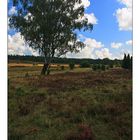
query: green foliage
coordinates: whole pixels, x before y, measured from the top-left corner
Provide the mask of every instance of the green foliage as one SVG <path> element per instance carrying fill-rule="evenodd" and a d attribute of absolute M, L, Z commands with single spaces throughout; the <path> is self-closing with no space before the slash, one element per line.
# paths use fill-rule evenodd
<path fill-rule="evenodd" d="M 96 65 L 92 65 L 92 70 L 95 71 L 97 70 L 97 65 L 95 64 Z"/>
<path fill-rule="evenodd" d="M 133 68 L 133 57 L 131 55 L 130 66 L 131 71 Z"/>
<path fill-rule="evenodd" d="M 107 70 L 110 68 L 107 64 L 106 67 Z"/>
<path fill-rule="evenodd" d="M 65 70 L 63 69 L 65 68 L 62 64 L 61 69 L 61 70 Z"/>
<path fill-rule="evenodd" d="M 90 63 L 88 61 L 84 61 L 80 63 L 80 67 L 83 68 L 89 68 L 90 67 Z"/>
<path fill-rule="evenodd" d="M 72 71 L 74 69 L 75 65 L 75 63 L 71 63 L 73 62 L 69 63 L 69 67 Z"/>
<path fill-rule="evenodd" d="M 98 71 L 99 70 L 101 70 L 101 66 L 103 65 L 99 64 L 97 66 Z"/>
<path fill-rule="evenodd" d="M 115 66 L 112 64 L 110 64 L 109 67 L 112 68 Z"/>
<path fill-rule="evenodd" d="M 124 56 L 122 63 L 122 68 L 126 69 L 130 69 L 131 71 L 132 67 L 132 55 L 130 59 L 130 54 L 126 55 L 125 53 Z"/>
<path fill-rule="evenodd" d="M 106 70 L 106 66 L 102 64 L 101 66 L 101 70 L 105 71 Z"/>
<path fill-rule="evenodd" d="M 124 57 L 122 63 L 122 68 L 125 68 L 126 66 L 126 54 L 124 54 Z"/>
<path fill-rule="evenodd" d="M 16 89 L 15 95 L 18 96 L 23 96 L 25 94 L 24 90 L 20 87 Z"/>
<path fill-rule="evenodd" d="M 42 1 L 36 0 L 14 0 L 14 6 L 18 6 L 17 10 L 17 14 L 12 15 L 9 20 L 10 22 L 10 27 L 15 29 L 19 31 L 24 38 L 28 45 L 39 52 L 44 58 L 45 56 L 45 63 L 51 63 L 52 58 L 55 56 L 59 57 L 67 53 L 68 52 L 78 52 L 79 48 L 83 48 L 85 46 L 83 42 L 79 41 L 78 42 L 77 35 L 75 31 L 76 30 L 84 30 L 84 31 L 93 29 L 93 24 L 89 23 L 87 18 L 83 18 L 82 22 L 78 20 L 80 16 L 81 19 L 84 15 L 85 10 L 83 5 L 75 8 L 75 5 L 80 5 L 82 1 L 80 0 L 68 0 L 70 1 L 62 0 L 40 0 Z M 19 5 L 20 2 L 20 7 Z"/>
<path fill-rule="evenodd" d="M 84 61 L 88 61 L 88 63 L 92 65 L 101 64 L 108 65 L 113 64 L 114 66 L 118 65 L 117 66 L 121 65 L 122 61 L 123 60 L 119 60 L 117 59 L 113 60 L 107 59 L 108 60 L 100 59 L 86 59 L 82 58 L 84 59 L 68 58 L 62 58 L 54 57 L 51 62 L 57 64 L 67 64 L 75 62 L 73 63 L 78 64 L 79 64 Z M 22 63 L 20 62 L 25 63 L 33 63 L 35 61 L 38 63 L 43 63 L 44 61 L 44 57 L 40 56 L 24 56 L 12 55 L 8 55 L 8 60 L 13 62 L 13 61 L 17 63 L 19 62 Z"/>
<path fill-rule="evenodd" d="M 29 73 L 27 72 L 25 75 L 26 79 L 27 78 L 29 77 Z"/>
<path fill-rule="evenodd" d="M 96 70 L 101 71 L 99 70 L 106 71 L 104 70 L 109 69 L 109 66 L 108 65 L 100 64 L 94 64 L 96 65 L 92 65 L 92 70 L 94 71 L 98 71 Z"/>

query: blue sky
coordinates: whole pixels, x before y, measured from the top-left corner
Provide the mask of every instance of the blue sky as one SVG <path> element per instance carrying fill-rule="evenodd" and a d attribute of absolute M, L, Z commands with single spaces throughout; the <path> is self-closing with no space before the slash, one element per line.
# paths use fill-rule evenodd
<path fill-rule="evenodd" d="M 88 31 L 84 32 L 78 32 L 79 38 L 85 42 L 86 46 L 79 54 L 73 54 L 69 53 L 65 56 L 67 57 L 84 58 L 92 58 L 94 59 L 99 58 L 103 58 L 108 57 L 112 59 L 117 58 L 122 58 L 123 54 L 124 53 L 128 53 L 132 54 L 132 0 L 83 0 L 83 4 L 85 5 L 85 16 L 91 19 L 88 20 L 91 21 L 94 25 L 92 33 Z M 37 55 L 37 53 L 30 48 L 26 46 L 24 46 L 24 42 L 20 37 L 20 33 L 16 33 L 9 29 L 8 31 L 9 53 L 10 54 L 22 54 Z M 12 12 L 16 12 L 16 11 L 12 6 L 11 0 L 9 0 L 8 5 L 8 7 L 9 17 Z M 17 41 L 17 38 L 19 38 L 19 41 Z"/>
<path fill-rule="evenodd" d="M 128 40 L 132 38 L 132 32 L 126 31 L 119 31 L 118 26 L 116 19 L 116 17 L 112 14 L 115 13 L 116 9 L 123 7 L 123 5 L 118 2 L 116 1 L 118 0 L 89 0 L 91 1 L 91 5 L 90 6 L 86 11 L 87 13 L 91 13 L 93 12 L 98 20 L 98 24 L 94 26 L 92 33 L 88 34 L 89 33 L 85 33 L 86 36 L 95 38 L 102 41 L 106 44 L 108 45 L 111 41 L 124 41 Z"/>

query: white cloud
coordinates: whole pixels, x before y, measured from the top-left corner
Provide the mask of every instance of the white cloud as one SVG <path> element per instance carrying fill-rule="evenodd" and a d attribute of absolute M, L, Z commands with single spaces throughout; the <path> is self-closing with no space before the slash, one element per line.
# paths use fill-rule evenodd
<path fill-rule="evenodd" d="M 97 20 L 98 21 L 94 14 L 95 13 L 86 13 L 86 15 L 85 13 L 83 17 L 79 17 L 79 19 L 75 21 L 79 22 L 83 21 L 86 17 L 88 19 L 88 23 L 95 24 L 97 24 Z M 90 6 L 90 0 L 82 0 L 82 3 L 80 4 L 77 3 L 74 8 L 75 9 L 76 9 L 82 5 L 84 5 L 84 8 L 86 8 Z"/>
<path fill-rule="evenodd" d="M 121 48 L 123 44 L 121 43 L 117 43 L 113 42 L 112 44 L 111 42 L 111 47 L 116 49 Z"/>
<path fill-rule="evenodd" d="M 84 42 L 86 46 L 81 50 L 80 51 L 79 53 L 70 53 L 70 52 L 66 54 L 67 57 L 72 58 L 90 58 L 95 59 L 99 58 L 103 59 L 104 58 L 108 58 L 112 59 L 112 55 L 109 50 L 108 48 L 103 48 L 104 46 L 105 45 L 101 43 L 103 42 L 96 41 L 96 40 L 91 38 L 87 38 L 82 36 L 82 37 L 84 40 Z M 40 55 L 38 53 L 31 48 L 27 46 L 26 45 L 24 40 L 20 33 L 16 33 L 16 34 L 12 36 L 10 35 L 8 35 L 8 54 L 17 55 L 27 55 L 27 54 L 38 56 L 36 55 Z"/>
<path fill-rule="evenodd" d="M 94 14 L 95 13 L 90 13 L 92 14 L 85 14 L 85 19 L 86 17 L 88 19 L 88 23 L 95 24 L 97 24 L 97 20 L 98 21 Z"/>
<path fill-rule="evenodd" d="M 25 42 L 23 38 L 20 33 L 15 33 L 17 34 L 12 35 L 14 36 L 8 35 L 8 54 L 15 55 L 29 55 L 27 54 L 34 55 L 38 55 L 38 53 L 31 48 L 25 45 Z"/>
<path fill-rule="evenodd" d="M 13 6 L 9 11 L 9 15 L 13 15 L 17 13 L 16 7 Z"/>
<path fill-rule="evenodd" d="M 79 51 L 81 52 L 75 53 L 67 53 L 66 56 L 72 58 L 94 58 L 95 57 L 94 54 L 94 50 L 98 48 L 102 48 L 104 45 L 100 42 L 99 42 L 94 39 L 90 38 L 87 38 L 83 37 L 82 35 L 82 38 L 84 38 L 84 42 L 86 46 L 81 50 Z"/>
<path fill-rule="evenodd" d="M 125 6 L 125 7 L 117 9 L 115 13 L 115 17 L 116 16 L 119 27 L 119 30 L 123 30 L 127 31 L 132 30 L 132 0 L 118 0 L 119 2 Z"/>
<path fill-rule="evenodd" d="M 130 54 L 131 57 L 132 55 L 132 50 L 131 50 L 127 48 L 123 48 L 122 50 L 121 48 L 121 53 L 123 57 L 124 55 L 125 54 Z"/>
<path fill-rule="evenodd" d="M 127 42 L 126 40 L 126 45 L 132 46 L 133 45 L 133 41 L 132 40 L 128 40 Z"/>
<path fill-rule="evenodd" d="M 132 30 L 132 9 L 130 8 L 123 8 L 121 9 L 117 9 L 116 13 L 117 21 L 119 25 L 119 29 L 122 30 L 126 30 L 124 31 L 131 30 Z"/>
<path fill-rule="evenodd" d="M 118 54 L 113 54 L 112 59 L 123 59 L 124 56 L 125 55 L 120 52 L 116 53 Z"/>
<path fill-rule="evenodd" d="M 79 51 L 81 52 L 75 53 L 70 53 L 70 52 L 65 55 L 69 58 L 93 58 L 93 52 L 94 48 L 91 48 L 86 46 L 81 50 Z"/>
<path fill-rule="evenodd" d="M 80 22 L 81 22 L 87 18 L 88 19 L 88 23 L 95 24 L 97 24 L 97 20 L 98 21 L 94 14 L 95 13 L 92 13 L 88 14 L 84 14 L 84 16 L 82 17 L 78 17 L 80 18 L 75 21 Z"/>
<path fill-rule="evenodd" d="M 96 50 L 95 53 L 95 57 L 98 58 L 103 59 L 104 58 L 108 58 L 112 59 L 112 55 L 109 50 L 108 48 L 103 48 L 100 50 Z"/>
<path fill-rule="evenodd" d="M 104 46 L 101 42 L 96 41 L 95 39 L 90 38 L 86 38 L 84 42 L 85 43 L 87 47 L 92 48 L 100 48 Z"/>
<path fill-rule="evenodd" d="M 90 6 L 90 1 L 88 0 L 82 0 L 82 3 L 84 6 L 86 8 Z"/>
<path fill-rule="evenodd" d="M 128 7 L 132 7 L 132 0 L 119 0 L 117 1 L 123 4 Z"/>

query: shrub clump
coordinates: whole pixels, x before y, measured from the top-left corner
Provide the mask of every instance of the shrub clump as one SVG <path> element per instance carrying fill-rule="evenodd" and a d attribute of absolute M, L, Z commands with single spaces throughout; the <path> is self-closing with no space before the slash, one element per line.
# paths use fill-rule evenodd
<path fill-rule="evenodd" d="M 106 70 L 106 66 L 102 64 L 101 66 L 101 70 L 104 71 Z"/>
<path fill-rule="evenodd" d="M 83 61 L 80 65 L 81 68 L 89 68 L 90 67 L 90 63 L 87 61 Z"/>
<path fill-rule="evenodd" d="M 96 71 L 98 67 L 97 67 L 96 63 L 95 65 L 92 65 L 92 70 L 95 71 Z"/>
<path fill-rule="evenodd" d="M 75 65 L 75 63 L 71 63 L 73 62 L 69 63 L 69 67 L 72 71 L 74 69 Z"/>
<path fill-rule="evenodd" d="M 115 66 L 112 64 L 110 64 L 109 67 L 112 68 Z"/>
<path fill-rule="evenodd" d="M 29 74 L 28 71 L 25 75 L 26 78 L 29 77 Z"/>
<path fill-rule="evenodd" d="M 105 71 L 107 67 L 105 66 L 107 65 L 101 64 L 94 64 L 96 65 L 92 65 L 92 70 L 95 71 L 100 70 Z"/>
<path fill-rule="evenodd" d="M 62 64 L 61 69 L 62 70 L 64 70 L 64 66 Z"/>
<path fill-rule="evenodd" d="M 109 68 L 109 65 L 106 65 L 106 70 L 110 69 Z"/>

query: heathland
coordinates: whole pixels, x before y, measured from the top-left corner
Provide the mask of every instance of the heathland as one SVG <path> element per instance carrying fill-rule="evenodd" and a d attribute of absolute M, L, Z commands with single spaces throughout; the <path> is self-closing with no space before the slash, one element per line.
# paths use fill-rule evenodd
<path fill-rule="evenodd" d="M 131 140 L 132 138 L 132 75 L 130 70 L 123 69 L 120 67 L 115 67 L 109 68 L 105 70 L 94 70 L 90 67 L 86 68 L 82 68 L 77 64 L 74 69 L 69 69 L 69 64 L 53 64 L 51 67 L 51 71 L 50 75 L 44 76 L 40 76 L 40 73 L 42 66 L 41 64 L 18 62 L 14 61 L 9 63 L 8 68 L 8 116 L 9 140 Z"/>

